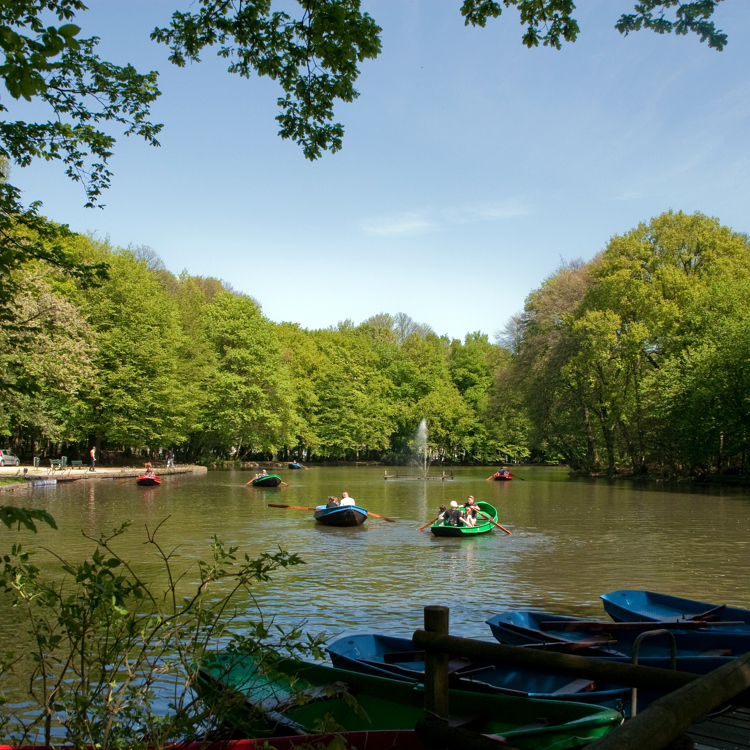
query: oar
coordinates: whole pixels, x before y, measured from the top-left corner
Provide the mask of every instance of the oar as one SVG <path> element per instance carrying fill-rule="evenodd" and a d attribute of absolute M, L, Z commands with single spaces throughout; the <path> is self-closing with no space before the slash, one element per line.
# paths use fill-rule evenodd
<path fill-rule="evenodd" d="M 118 486 L 126 483 L 133 480 L 136 477 L 131 477 L 117 483 Z"/>
<path fill-rule="evenodd" d="M 512 535 L 512 532 L 500 524 L 495 521 L 489 516 L 480 511 L 477 511 L 478 515 L 485 517 L 488 520 L 497 527 L 501 528 L 507 535 Z"/>
<path fill-rule="evenodd" d="M 395 519 L 391 519 L 377 514 L 373 512 L 368 510 L 367 512 L 369 516 L 370 515 L 388 522 L 395 522 Z"/>
<path fill-rule="evenodd" d="M 287 486 L 289 486 L 287 482 L 281 481 L 280 484 Z"/>
<path fill-rule="evenodd" d="M 485 480 L 488 481 L 494 477 L 496 475 L 494 474 L 491 475 Z"/>
<path fill-rule="evenodd" d="M 434 519 L 418 529 L 418 531 L 422 531 L 433 524 L 438 520 L 439 516 Z"/>

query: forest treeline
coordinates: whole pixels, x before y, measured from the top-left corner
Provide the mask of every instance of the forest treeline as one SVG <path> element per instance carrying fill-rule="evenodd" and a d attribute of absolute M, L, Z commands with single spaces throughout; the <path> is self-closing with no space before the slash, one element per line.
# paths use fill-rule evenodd
<path fill-rule="evenodd" d="M 91 443 L 102 449 L 149 454 L 173 446 L 182 460 L 204 461 L 280 458 L 408 461 L 413 455 L 418 422 L 427 419 L 429 446 L 435 459 L 463 462 L 564 461 L 577 471 L 692 476 L 727 470 L 744 473 L 750 404 L 750 241 L 710 217 L 668 212 L 611 241 L 592 261 L 565 264 L 527 297 L 525 307 L 493 341 L 478 331 L 461 341 L 442 336 L 404 314 L 381 313 L 359 324 L 347 320 L 323 331 L 269 321 L 253 299 L 217 279 L 170 273 L 150 248 L 116 248 L 103 241 L 76 234 L 63 239 L 61 250 L 75 263 L 109 268 L 105 279 L 78 279 L 42 259 L 26 263 L 11 273 L 12 299 L 0 312 L 0 436 L 23 456 L 83 453 Z"/>

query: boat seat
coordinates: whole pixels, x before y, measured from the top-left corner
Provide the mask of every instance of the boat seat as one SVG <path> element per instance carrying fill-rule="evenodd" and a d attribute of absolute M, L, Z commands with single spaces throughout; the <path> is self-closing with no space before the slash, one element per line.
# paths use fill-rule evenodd
<path fill-rule="evenodd" d="M 465 728 L 469 725 L 480 720 L 481 717 L 474 715 L 455 715 L 448 718 L 448 726 L 452 728 Z"/>
<path fill-rule="evenodd" d="M 584 678 L 580 678 L 572 681 L 552 692 L 551 695 L 565 695 L 583 692 L 589 692 L 595 689 L 596 685 L 595 682 Z"/>
<path fill-rule="evenodd" d="M 303 705 L 322 700 L 335 699 L 348 692 L 347 686 L 342 683 L 335 683 L 315 687 L 297 692 L 283 694 L 269 698 L 258 703 L 259 708 L 270 716 L 276 714 L 281 715 L 284 710 L 296 705 Z"/>
<path fill-rule="evenodd" d="M 705 620 L 718 619 L 722 610 L 726 609 L 726 604 L 722 604 L 705 611 L 701 613 L 690 616 L 685 618 L 687 620 Z"/>
<path fill-rule="evenodd" d="M 408 662 L 417 662 L 425 660 L 425 651 L 412 651 L 410 652 L 391 652 L 383 654 L 383 660 L 386 664 Z"/>
<path fill-rule="evenodd" d="M 732 649 L 726 649 L 718 648 L 716 649 L 708 650 L 699 654 L 702 656 L 729 656 L 733 655 Z"/>

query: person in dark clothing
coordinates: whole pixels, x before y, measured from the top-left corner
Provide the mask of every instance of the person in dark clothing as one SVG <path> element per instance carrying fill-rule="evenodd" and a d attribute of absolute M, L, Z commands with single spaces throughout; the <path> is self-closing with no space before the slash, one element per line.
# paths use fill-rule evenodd
<path fill-rule="evenodd" d="M 328 500 L 326 507 L 329 508 L 334 507 L 338 507 L 340 504 L 338 498 L 335 496 L 330 496 L 329 495 Z"/>
<path fill-rule="evenodd" d="M 461 513 L 459 509 L 457 501 L 451 501 L 450 506 L 446 511 L 443 521 L 443 525 L 448 526 L 459 526 L 461 518 Z"/>

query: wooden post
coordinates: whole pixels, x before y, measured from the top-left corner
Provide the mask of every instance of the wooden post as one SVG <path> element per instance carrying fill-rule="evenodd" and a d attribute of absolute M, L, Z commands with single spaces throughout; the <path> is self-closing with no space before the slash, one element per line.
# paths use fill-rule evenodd
<path fill-rule="evenodd" d="M 448 716 L 448 666 L 449 656 L 447 652 L 432 652 L 428 651 L 425 655 L 425 716 L 428 721 L 438 720 L 447 722 Z M 424 622 L 425 632 L 437 635 L 449 635 L 449 608 L 441 606 L 427 605 L 424 609 Z"/>

